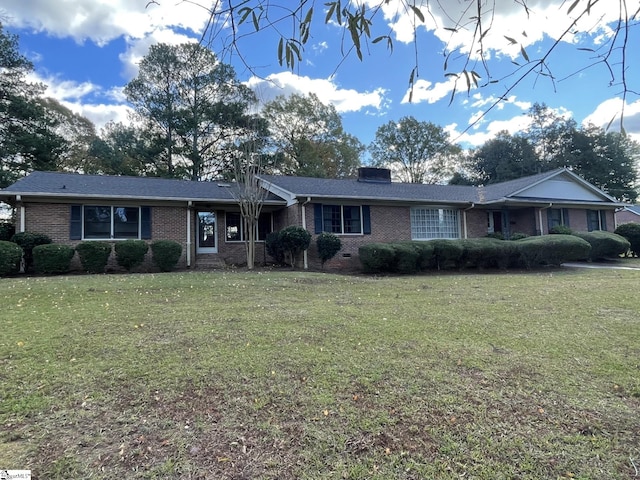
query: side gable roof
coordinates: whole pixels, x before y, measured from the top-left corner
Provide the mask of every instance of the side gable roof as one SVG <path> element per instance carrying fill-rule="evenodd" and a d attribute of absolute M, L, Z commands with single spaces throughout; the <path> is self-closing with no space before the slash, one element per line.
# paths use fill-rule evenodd
<path fill-rule="evenodd" d="M 9 193 L 12 197 L 16 195 L 67 198 L 126 199 L 150 200 L 203 201 L 217 203 L 236 203 L 232 192 L 233 184 L 212 182 L 204 182 L 144 177 L 96 175 L 36 171 L 21 179 L 10 186 L 0 191 L 0 198 Z M 284 204 L 281 198 L 271 195 L 266 202 Z"/>

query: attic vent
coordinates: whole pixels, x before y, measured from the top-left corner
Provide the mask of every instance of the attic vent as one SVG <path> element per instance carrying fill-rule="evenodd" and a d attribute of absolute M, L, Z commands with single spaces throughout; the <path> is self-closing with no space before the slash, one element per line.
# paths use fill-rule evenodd
<path fill-rule="evenodd" d="M 375 183 L 391 183 L 391 171 L 385 168 L 363 167 L 358 168 L 358 182 Z"/>

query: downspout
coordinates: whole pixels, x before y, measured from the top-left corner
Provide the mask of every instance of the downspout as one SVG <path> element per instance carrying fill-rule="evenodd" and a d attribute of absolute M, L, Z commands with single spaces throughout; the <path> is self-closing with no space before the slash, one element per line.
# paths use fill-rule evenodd
<path fill-rule="evenodd" d="M 16 195 L 16 202 L 20 204 L 20 219 L 19 232 L 25 232 L 26 230 L 26 212 L 25 207 L 22 201 L 21 195 Z"/>
<path fill-rule="evenodd" d="M 472 202 L 470 206 L 467 208 L 463 210 L 463 220 L 464 238 L 467 239 L 468 237 L 467 218 L 466 212 L 471 209 L 475 208 L 475 203 Z"/>
<path fill-rule="evenodd" d="M 548 209 L 552 207 L 554 205 L 551 203 L 549 203 L 549 205 L 545 207 L 541 207 L 539 210 L 538 215 L 539 219 L 540 235 L 543 235 L 543 228 L 542 211 Z"/>
<path fill-rule="evenodd" d="M 306 201 L 301 204 L 302 210 L 302 226 L 306 231 L 306 210 L 305 206 L 311 201 L 311 197 L 307 197 Z M 307 249 L 303 251 L 303 267 L 306 271 L 308 268 L 308 249 Z"/>
<path fill-rule="evenodd" d="M 187 268 L 191 268 L 191 242 L 192 244 L 191 235 L 191 221 L 192 201 L 188 201 L 187 209 L 186 214 L 187 232 L 186 241 L 186 264 Z"/>

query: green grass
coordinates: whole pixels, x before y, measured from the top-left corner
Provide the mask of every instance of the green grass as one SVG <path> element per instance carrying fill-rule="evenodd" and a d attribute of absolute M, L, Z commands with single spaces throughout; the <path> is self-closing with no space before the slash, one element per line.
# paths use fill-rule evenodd
<path fill-rule="evenodd" d="M 0 394 L 0 468 L 31 469 L 36 479 L 117 478 L 164 479 L 423 479 L 427 478 L 522 479 L 628 479 L 640 468 L 640 271 L 567 269 L 520 274 L 454 274 L 379 278 L 296 272 L 222 273 L 48 277 L 1 279 Z"/>

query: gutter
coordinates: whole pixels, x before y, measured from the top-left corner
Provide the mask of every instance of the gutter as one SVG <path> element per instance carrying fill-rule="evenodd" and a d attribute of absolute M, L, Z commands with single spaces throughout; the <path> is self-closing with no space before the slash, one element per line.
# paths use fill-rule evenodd
<path fill-rule="evenodd" d="M 470 206 L 468 208 L 464 209 L 463 210 L 463 220 L 464 238 L 467 239 L 468 237 L 467 218 L 466 212 L 471 209 L 475 208 L 475 204 L 473 201 Z"/>
<path fill-rule="evenodd" d="M 186 219 L 187 227 L 186 248 L 187 246 L 186 255 L 186 264 L 187 268 L 191 268 L 191 246 L 192 242 L 191 235 L 191 221 L 192 205 L 192 201 L 188 201 L 187 204 Z"/>
<path fill-rule="evenodd" d="M 306 208 L 305 208 L 308 203 L 311 202 L 311 197 L 307 197 L 305 201 L 301 204 L 302 212 L 302 227 L 306 230 L 307 226 L 306 225 Z M 303 267 L 306 271 L 308 268 L 308 249 L 303 250 Z"/>
<path fill-rule="evenodd" d="M 542 211 L 551 208 L 553 205 L 553 203 L 549 203 L 549 205 L 545 207 L 540 207 L 539 212 L 538 210 L 539 223 L 540 231 L 540 235 L 543 235 L 543 228 Z"/>

